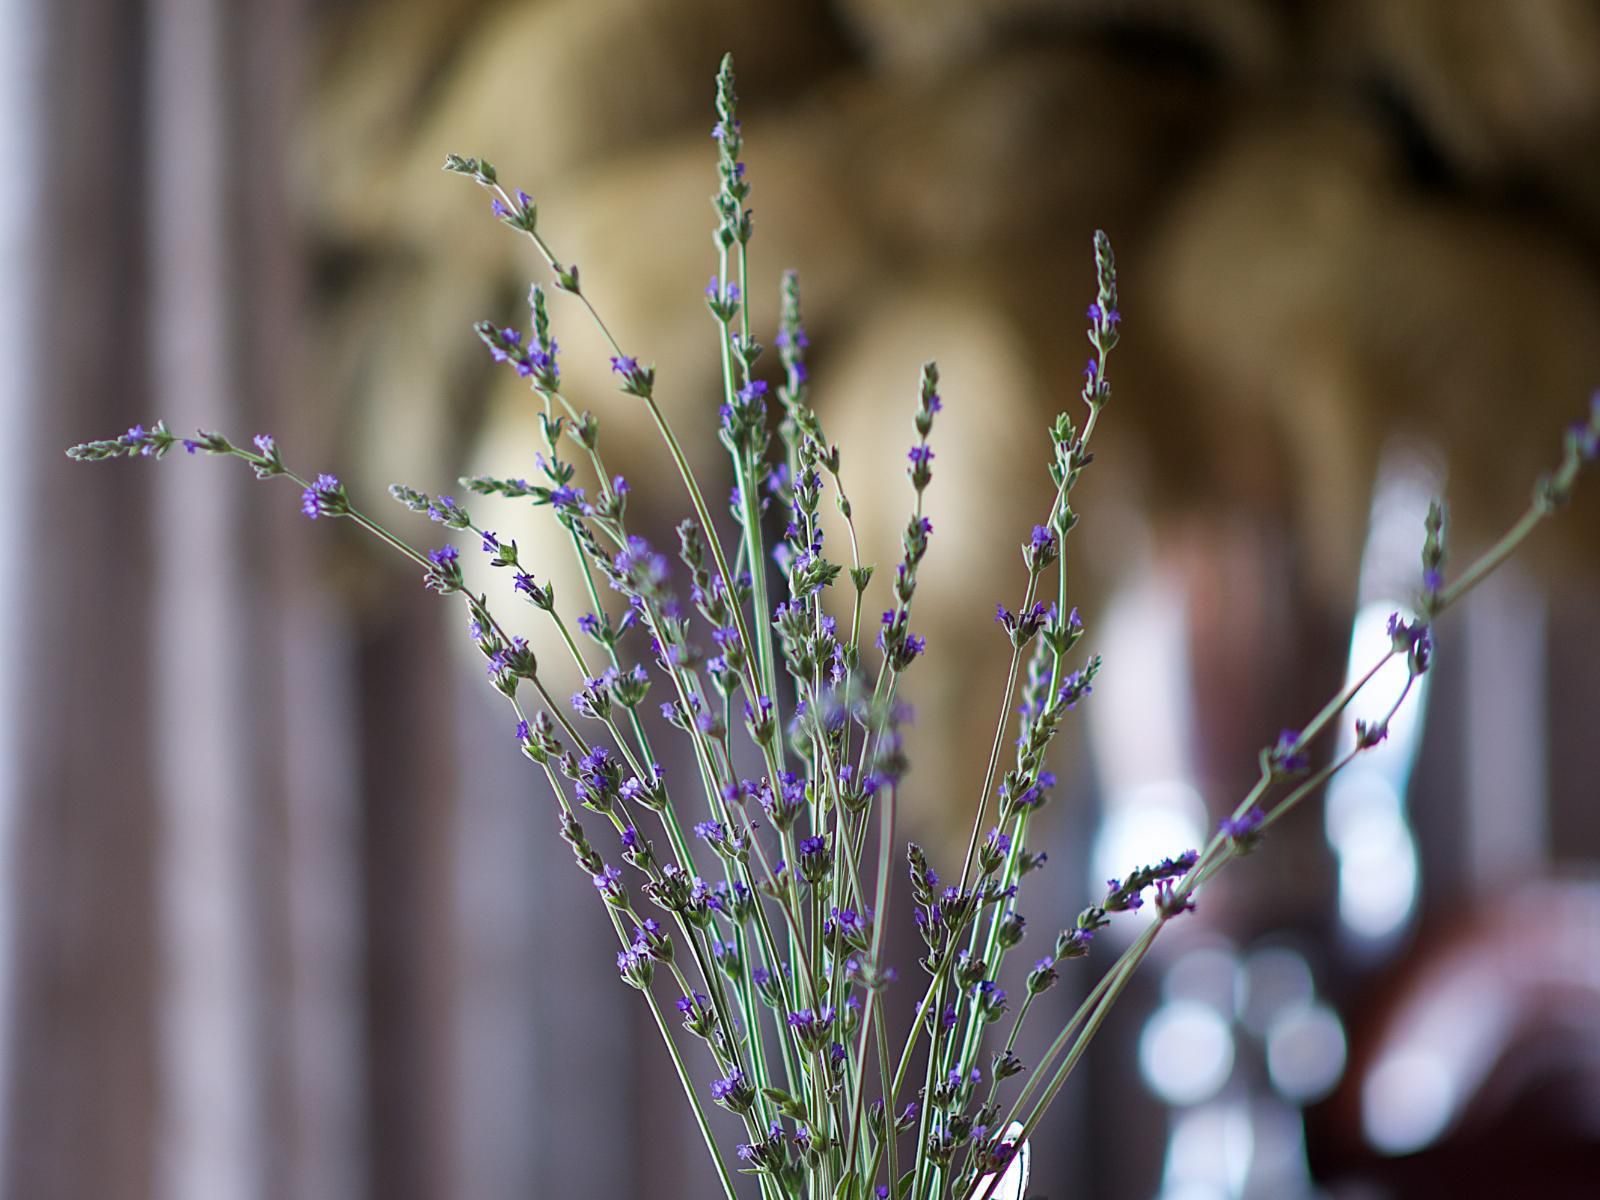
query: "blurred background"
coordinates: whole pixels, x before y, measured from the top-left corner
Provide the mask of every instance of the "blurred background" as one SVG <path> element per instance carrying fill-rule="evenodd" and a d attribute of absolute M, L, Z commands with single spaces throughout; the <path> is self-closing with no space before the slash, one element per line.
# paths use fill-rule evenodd
<path fill-rule="evenodd" d="M 527 392 L 491 370 L 469 323 L 519 324 L 540 264 L 490 218 L 484 194 L 438 171 L 445 152 L 485 156 L 540 201 L 541 224 L 632 353 L 659 366 L 659 396 L 713 480 L 717 358 L 700 293 L 712 270 L 712 77 L 723 49 L 736 53 L 755 211 L 751 311 L 770 339 L 781 268 L 800 268 L 818 406 L 838 442 L 869 559 L 891 561 L 910 498 L 901 470 L 921 361 L 944 368 L 931 549 L 917 610 L 933 651 L 907 682 L 918 711 L 907 819 L 940 863 L 958 853 L 1005 671 L 993 606 L 1021 595 L 1018 544 L 1046 504 L 1047 421 L 1077 400 L 1095 227 L 1110 231 L 1121 263 L 1123 337 L 1068 567 L 1103 679 L 1058 747 L 1059 788 L 1022 907 L 1041 946 L 1109 874 L 1197 843 L 1254 779 L 1256 749 L 1314 712 L 1413 593 L 1426 497 L 1446 491 L 1458 566 L 1511 523 L 1600 380 L 1600 7 L 1587 0 L 805 0 L 0 0 L 0 489 L 10 584 L 0 594 L 0 1193 L 23 1200 L 707 1196 L 709 1174 L 643 1009 L 614 976 L 602 916 L 554 835 L 554 811 L 471 656 L 459 613 L 343 522 L 304 523 L 293 492 L 222 461 L 70 465 L 61 449 L 142 422 L 276 435 L 292 466 L 349 480 L 358 501 L 419 542 L 435 536 L 382 495 L 394 479 L 435 492 L 469 470 L 528 475 L 535 435 Z M 1593 1196 L 1600 1145 L 1600 491 L 1589 478 L 1574 507 L 1438 630 L 1438 667 L 1390 741 L 1211 888 L 1154 959 L 1035 1145 L 1035 1193 L 1062 1198 Z M 685 508 L 639 415 L 614 394 L 593 332 L 557 303 L 566 374 L 663 541 Z M 572 596 L 540 530 L 509 510 L 485 517 Z M 1097 951 L 1032 1023 L 1045 1036 L 1110 957 Z"/>

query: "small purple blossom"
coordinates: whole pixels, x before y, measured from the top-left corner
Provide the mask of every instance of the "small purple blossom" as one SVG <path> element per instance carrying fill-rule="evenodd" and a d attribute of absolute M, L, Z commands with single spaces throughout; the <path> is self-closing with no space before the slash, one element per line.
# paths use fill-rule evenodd
<path fill-rule="evenodd" d="M 1195 909 L 1195 902 L 1191 894 L 1178 894 L 1175 881 L 1171 879 L 1157 881 L 1155 888 L 1155 904 L 1160 913 L 1165 917 L 1170 918 Z"/>
<path fill-rule="evenodd" d="M 747 1112 L 754 1103 L 755 1093 L 738 1067 L 733 1067 L 727 1076 L 714 1080 L 711 1085 L 711 1098 L 736 1112 Z"/>
<path fill-rule="evenodd" d="M 1241 840 L 1252 837 L 1258 832 L 1264 823 L 1265 813 L 1259 805 L 1254 805 L 1246 812 L 1239 817 L 1228 816 L 1219 821 L 1219 832 L 1230 839 Z"/>
<path fill-rule="evenodd" d="M 584 489 L 571 487 L 570 485 L 562 485 L 551 490 L 549 494 L 550 503 L 558 508 L 565 508 L 582 511 L 585 506 L 585 496 Z"/>
<path fill-rule="evenodd" d="M 321 516 L 337 515 L 344 510 L 343 488 L 337 477 L 325 473 L 319 475 L 302 493 L 302 511 L 309 518 L 314 520 Z"/>
<path fill-rule="evenodd" d="M 714 274 L 709 280 L 705 293 L 708 300 L 728 306 L 735 304 L 739 301 L 741 293 L 738 285 L 730 281 L 724 289 L 718 277 Z"/>
<path fill-rule="evenodd" d="M 611 865 L 605 865 L 601 872 L 591 877 L 594 885 L 601 895 L 609 901 L 621 900 L 624 894 L 621 882 L 621 873 L 619 868 Z"/>

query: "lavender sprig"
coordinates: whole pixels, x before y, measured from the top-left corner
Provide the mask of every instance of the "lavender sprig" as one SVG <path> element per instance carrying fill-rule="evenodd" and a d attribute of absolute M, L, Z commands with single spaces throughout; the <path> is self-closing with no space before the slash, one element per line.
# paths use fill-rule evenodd
<path fill-rule="evenodd" d="M 1418 677 L 1431 666 L 1431 643 L 1427 623 L 1408 624 L 1397 616 L 1390 619 L 1392 646 L 1364 673 L 1337 694 L 1300 731 L 1288 731 L 1277 745 L 1262 751 L 1259 781 L 1233 810 L 1181 878 L 1167 884 L 1156 917 L 1105 974 L 1043 1056 L 1035 1073 L 1015 1102 L 1006 1123 L 1017 1118 L 1036 1089 L 1040 1097 L 1024 1119 L 1020 1140 L 1026 1140 L 1064 1084 L 1167 921 L 1192 907 L 1194 893 L 1233 860 L 1252 850 L 1265 830 L 1309 797 L 1354 759 L 1380 742 Z M 1426 523 L 1423 559 L 1423 593 L 1435 597 L 1428 612 L 1430 621 L 1456 604 L 1514 552 L 1540 523 L 1552 516 L 1569 497 L 1580 471 L 1595 460 L 1600 441 L 1600 394 L 1591 399 L 1589 419 L 1568 429 L 1559 465 L 1537 483 L 1531 505 L 1507 532 L 1448 586 L 1430 574 L 1442 567 L 1442 506 L 1432 505 Z M 1409 677 L 1382 719 L 1358 728 L 1354 748 L 1300 783 L 1264 812 L 1261 806 L 1271 787 L 1303 771 L 1302 751 L 1331 726 L 1380 671 L 1397 655 L 1406 656 Z M 1066 1049 L 1045 1085 L 1043 1069 Z M 991 1200 L 993 1183 L 971 1199 Z"/>

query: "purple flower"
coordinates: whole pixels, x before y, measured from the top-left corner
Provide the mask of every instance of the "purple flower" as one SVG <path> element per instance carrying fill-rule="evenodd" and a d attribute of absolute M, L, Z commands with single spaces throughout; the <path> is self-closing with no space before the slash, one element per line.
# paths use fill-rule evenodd
<path fill-rule="evenodd" d="M 437 566 L 445 566 L 458 560 L 460 554 L 454 545 L 446 545 L 428 552 L 427 557 Z"/>
<path fill-rule="evenodd" d="M 653 959 L 636 944 L 619 952 L 616 959 L 619 972 L 623 979 L 632 986 L 643 989 L 649 986 L 653 973 Z"/>
<path fill-rule="evenodd" d="M 302 493 L 302 510 L 308 518 L 315 520 L 320 516 L 341 514 L 347 507 L 340 481 L 335 476 L 323 473 Z"/>
<path fill-rule="evenodd" d="M 932 448 L 925 444 L 920 444 L 911 448 L 908 453 L 908 458 L 915 466 L 926 466 L 934 456 Z"/>
<path fill-rule="evenodd" d="M 262 455 L 271 456 L 275 451 L 275 441 L 272 435 L 266 434 L 258 434 L 252 440 Z"/>
<path fill-rule="evenodd" d="M 799 860 L 798 865 L 801 876 L 809 883 L 817 885 L 825 881 L 832 866 L 826 838 L 819 836 L 813 836 L 801 840 L 798 845 Z"/>
<path fill-rule="evenodd" d="M 519 637 L 514 637 L 511 644 L 502 646 L 487 660 L 487 673 L 492 677 L 498 676 L 505 672 L 513 671 L 520 660 L 525 657 L 526 639 Z"/>
<path fill-rule="evenodd" d="M 1115 309 L 1104 310 L 1099 303 L 1090 303 L 1086 314 L 1089 319 L 1098 323 L 1103 319 L 1110 325 L 1117 325 L 1120 321 L 1120 312 Z"/>
<path fill-rule="evenodd" d="M 497 197 L 492 202 L 491 208 L 494 215 L 499 218 L 504 219 L 510 218 L 513 215 L 510 209 Z"/>
<path fill-rule="evenodd" d="M 740 1068 L 734 1067 L 727 1076 L 713 1081 L 710 1087 L 712 1098 L 716 1101 L 735 1111 L 747 1111 L 754 1102 L 754 1091 L 746 1081 Z"/>
<path fill-rule="evenodd" d="M 637 370 L 637 360 L 630 356 L 622 355 L 620 356 L 612 356 L 610 360 L 611 368 L 614 373 L 621 375 L 627 375 Z"/>
<path fill-rule="evenodd" d="M 1256 834 L 1264 823 L 1265 813 L 1259 805 L 1254 805 L 1244 814 L 1236 818 L 1231 816 L 1223 818 L 1219 823 L 1219 832 L 1230 839 L 1239 840 L 1246 839 Z"/>
<path fill-rule="evenodd" d="M 563 485 L 549 491 L 549 502 L 558 508 L 569 508 L 581 511 L 584 507 L 585 499 L 584 489 L 571 487 L 570 485 Z"/>
<path fill-rule="evenodd" d="M 1084 670 L 1078 670 L 1067 676 L 1063 685 L 1057 693 L 1057 702 L 1071 711 L 1080 699 L 1092 693 L 1093 688 L 1088 675 Z"/>
<path fill-rule="evenodd" d="M 1268 765 L 1273 771 L 1289 775 L 1302 773 L 1309 768 L 1309 757 L 1302 746 L 1299 732 L 1292 729 L 1281 730 L 1278 740 L 1268 752 Z"/>
<path fill-rule="evenodd" d="M 1057 938 L 1055 950 L 1056 959 L 1078 958 L 1088 954 L 1096 931 L 1088 928 L 1074 928 L 1061 934 Z"/>
<path fill-rule="evenodd" d="M 1600 456 L 1600 391 L 1596 391 L 1591 398 L 1591 412 L 1588 424 L 1576 423 L 1570 427 L 1570 433 L 1575 443 L 1579 458 L 1584 461 L 1593 461 Z"/>
<path fill-rule="evenodd" d="M 624 893 L 621 883 L 621 873 L 619 868 L 606 864 L 601 872 L 592 877 L 595 887 L 608 902 L 617 903 L 623 899 Z"/>
<path fill-rule="evenodd" d="M 1391 614 L 1388 620 L 1387 629 L 1394 653 L 1408 654 L 1414 674 L 1426 673 L 1431 663 L 1432 641 L 1428 624 L 1421 620 L 1407 623 L 1397 612 Z"/>
<path fill-rule="evenodd" d="M 1155 889 L 1155 901 L 1157 908 L 1163 916 L 1170 918 L 1195 909 L 1195 902 L 1191 895 L 1177 895 L 1175 882 L 1169 878 L 1157 882 Z"/>
<path fill-rule="evenodd" d="M 526 719 L 518 721 L 516 733 L 519 742 L 528 740 L 530 736 L 530 728 L 529 723 Z"/>

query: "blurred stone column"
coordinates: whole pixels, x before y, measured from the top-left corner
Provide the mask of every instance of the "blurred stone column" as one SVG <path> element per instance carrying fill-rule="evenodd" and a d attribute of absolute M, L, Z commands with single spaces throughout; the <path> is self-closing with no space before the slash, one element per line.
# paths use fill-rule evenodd
<path fill-rule="evenodd" d="M 364 1005 L 366 997 L 364 858 L 358 717 L 361 705 L 357 627 L 318 569 L 364 543 L 357 530 L 340 521 L 308 529 L 291 489 L 274 484 L 265 491 L 243 471 L 247 503 L 240 516 L 244 539 L 261 551 L 243 563 L 250 626 L 252 769 L 265 792 L 251 827 L 264 1006 L 258 1033 L 264 1058 L 262 1136 L 268 1154 L 260 1169 L 266 1196 L 304 1200 L 356 1200 L 370 1194 L 368 1061 Z M 217 184 L 231 216 L 229 251 L 233 285 L 225 296 L 233 316 L 238 410 L 231 418 L 238 436 L 273 431 L 309 469 L 342 468 L 324 460 L 338 415 L 318 386 L 306 344 L 313 288 L 306 242 L 288 165 L 305 89 L 312 31 L 304 0 L 235 0 L 217 5 L 224 16 L 222 90 L 230 101 L 222 119 L 229 155 Z"/>
<path fill-rule="evenodd" d="M 338 642 L 285 532 L 295 497 L 277 484 L 277 520 L 241 464 L 212 461 L 75 465 L 60 450 L 165 415 L 179 430 L 205 423 L 238 436 L 273 427 L 291 387 L 300 310 L 281 165 L 300 6 L 203 0 L 79 0 L 59 5 L 9 0 L 0 5 L 1 141 L 14 168 L 0 195 L 0 245 L 7 279 L 0 311 L 0 413 L 6 425 L 7 562 L 28 567 L 0 610 L 8 651 L 0 778 L 4 1051 L 4 1193 L 33 1199 L 361 1195 L 357 844 L 354 840 L 348 661 L 328 652 Z"/>
<path fill-rule="evenodd" d="M 10 681 L 18 688 L 13 751 L 7 758 L 13 844 L 3 883 L 12 923 L 6 1158 L 0 1192 L 44 1200 L 141 1198 L 151 1194 L 155 1105 L 153 886 L 150 869 L 155 803 L 150 717 L 149 496 L 118 463 L 97 471 L 66 461 L 63 446 L 133 424 L 146 413 L 143 305 L 137 299 L 145 259 L 139 233 L 142 206 L 141 35 L 138 7 L 114 0 L 84 0 L 78 4 L 10 6 L 36 22 L 29 30 L 40 89 L 26 115 L 36 123 L 32 159 L 11 164 L 10 173 L 37 181 L 39 204 L 27 226 L 27 269 L 6 279 L 5 288 L 21 298 L 29 356 L 6 406 L 8 477 L 23 483 L 4 629 Z"/>
<path fill-rule="evenodd" d="M 162 904 L 163 984 L 160 999 L 162 1114 L 159 1195 L 177 1198 L 289 1195 L 308 1200 L 359 1195 L 363 1183 L 359 844 L 351 713 L 353 656 L 339 653 L 341 626 L 315 584 L 312 556 L 331 539 L 308 538 L 289 486 L 257 483 L 237 462 L 163 472 L 158 591 L 163 646 L 158 724 L 164 816 L 158 862 Z M 298 4 L 154 0 L 149 23 L 151 142 L 150 218 L 158 397 L 175 428 L 216 427 L 241 440 L 259 429 L 276 430 L 296 464 L 314 463 L 327 434 L 305 417 L 299 355 L 305 281 L 283 176 L 301 33 Z"/>
<path fill-rule="evenodd" d="M 221 1195 L 253 1200 L 263 1197 L 261 1016 L 263 1010 L 262 931 L 252 904 L 257 867 L 251 816 L 261 811 L 265 788 L 253 765 L 246 690 L 254 642 L 241 569 L 251 551 L 238 522 L 251 480 L 234 462 L 172 462 L 158 476 L 155 546 L 153 736 L 159 802 L 155 864 L 159 947 L 157 1029 L 160 1088 L 156 1194 L 174 1200 L 205 1200 Z M 228 208 L 227 93 L 223 81 L 223 14 L 215 0 L 153 0 L 149 16 L 149 124 L 148 224 L 155 403 L 175 430 L 237 429 L 241 415 L 233 348 L 237 312 L 229 302 L 244 283 L 227 251 L 233 218 Z"/>
<path fill-rule="evenodd" d="M 42 366 L 34 352 L 38 333 L 33 317 L 40 260 L 36 238 L 41 220 L 42 180 L 31 171 L 13 170 L 0 177 L 0 278 L 8 282 L 0 288 L 0 422 L 10 433 L 0 451 L 0 505 L 8 512 L 22 511 L 36 473 L 26 459 L 33 446 L 28 405 Z M 38 61 L 43 31 L 39 6 L 31 0 L 0 0 L 0 162 L 23 163 L 35 161 L 43 138 L 38 119 L 43 81 Z M 21 721 L 27 698 L 21 672 L 0 674 L 0 870 L 7 879 L 15 877 L 15 825 L 21 800 Z M 8 1029 L 15 978 L 16 896 L 0 893 L 0 1035 Z M 0 562 L 21 563 L 31 536 L 19 521 L 0 524 Z M 0 636 L 12 635 L 19 629 L 24 597 L 11 588 L 0 592 Z M 0 1161 L 4 1161 L 4 1133 L 8 1127 L 5 1089 L 0 1088 Z M 9 1078 L 11 1046 L 0 1036 L 0 1082 Z"/>

